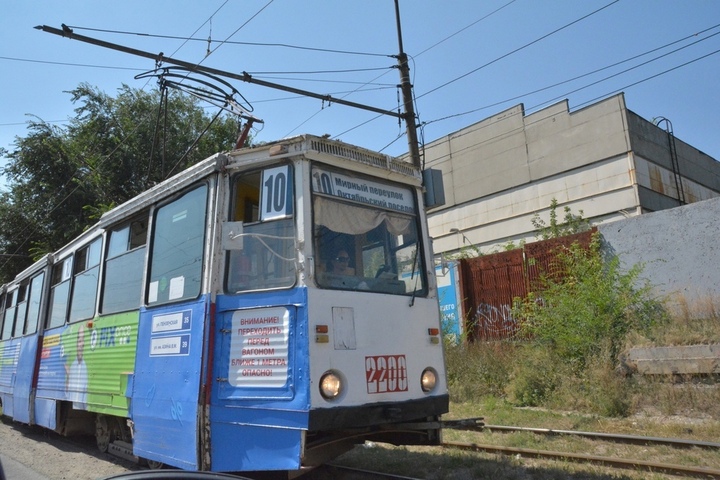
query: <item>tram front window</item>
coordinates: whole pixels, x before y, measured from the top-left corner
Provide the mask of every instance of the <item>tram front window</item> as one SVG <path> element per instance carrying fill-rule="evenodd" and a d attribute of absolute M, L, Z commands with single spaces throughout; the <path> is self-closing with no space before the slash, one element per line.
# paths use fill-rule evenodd
<path fill-rule="evenodd" d="M 415 201 L 410 188 L 385 184 L 368 178 L 316 168 L 313 173 L 313 207 L 316 284 L 322 288 L 364 291 L 402 295 L 423 295 L 426 291 L 426 281 L 419 241 Z"/>
<path fill-rule="evenodd" d="M 228 251 L 228 267 L 226 279 L 226 291 L 239 292 L 290 287 L 294 285 L 296 279 L 295 226 L 293 214 L 293 196 L 292 167 L 288 165 L 283 165 L 238 175 L 234 180 L 231 219 L 237 226 L 234 236 L 235 245 Z"/>

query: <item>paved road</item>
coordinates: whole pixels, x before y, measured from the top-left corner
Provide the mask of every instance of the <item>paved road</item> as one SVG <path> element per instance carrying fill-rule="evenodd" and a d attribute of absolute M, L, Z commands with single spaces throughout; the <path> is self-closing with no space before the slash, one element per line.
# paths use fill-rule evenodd
<path fill-rule="evenodd" d="M 52 480 L 48 477 L 43 475 L 6 455 L 0 454 L 0 462 L 6 478 L 8 480 Z"/>
<path fill-rule="evenodd" d="M 7 480 L 93 480 L 124 472 L 140 469 L 136 465 L 108 454 L 99 453 L 92 438 L 71 440 L 39 427 L 32 427 L 11 421 L 4 417 L 0 423 L 0 457 Z"/>

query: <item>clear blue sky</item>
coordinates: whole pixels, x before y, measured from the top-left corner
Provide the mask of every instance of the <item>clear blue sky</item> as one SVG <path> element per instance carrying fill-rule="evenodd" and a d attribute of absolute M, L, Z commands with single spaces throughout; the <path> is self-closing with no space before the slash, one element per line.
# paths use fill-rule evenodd
<path fill-rule="evenodd" d="M 628 108 L 647 119 L 663 116 L 671 120 L 677 137 L 720 160 L 720 0 L 400 0 L 404 51 L 411 57 L 411 72 L 420 120 L 425 123 L 424 138 L 427 143 L 522 102 L 529 113 L 566 98 L 573 110 L 624 90 Z M 32 115 L 60 126 L 75 112 L 67 92 L 84 81 L 112 95 L 123 83 L 136 88 L 154 88 L 154 81 L 134 80 L 134 75 L 154 68 L 153 61 L 36 31 L 34 25 L 73 26 L 76 33 L 233 72 L 249 72 L 257 78 L 381 108 L 397 109 L 399 76 L 392 56 L 398 52 L 394 0 L 222 0 L 78 1 L 25 0 L 4 2 L 0 19 L 0 147 L 12 150 L 15 136 L 27 136 L 26 123 Z M 234 85 L 254 107 L 254 115 L 266 121 L 263 130 L 254 132 L 257 141 L 270 141 L 302 133 L 322 134 L 398 156 L 408 148 L 396 119 L 340 105 L 323 106 L 320 101 L 233 80 Z M 84 28 L 148 34 L 143 36 L 88 30 Z M 186 41 L 155 36 L 192 37 L 203 41 Z"/>

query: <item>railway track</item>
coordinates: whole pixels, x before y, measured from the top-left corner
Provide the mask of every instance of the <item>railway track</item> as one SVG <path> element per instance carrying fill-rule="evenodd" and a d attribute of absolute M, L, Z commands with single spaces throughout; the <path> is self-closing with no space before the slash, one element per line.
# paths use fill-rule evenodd
<path fill-rule="evenodd" d="M 472 443 L 454 442 L 446 442 L 441 445 L 445 448 L 450 448 L 518 456 L 528 458 L 539 458 L 588 463 L 616 468 L 649 471 L 689 477 L 720 479 L 720 469 L 704 467 L 699 467 L 662 463 L 660 462 L 583 454 Z M 672 438 L 654 437 L 568 430 L 492 425 L 486 425 L 479 419 L 468 419 L 449 423 L 447 427 L 455 430 L 474 431 L 478 432 L 485 431 L 509 433 L 516 432 L 527 432 L 539 435 L 554 436 L 560 435 L 580 437 L 593 440 L 649 446 L 660 445 L 675 448 L 683 448 L 720 449 L 720 443 Z"/>
<path fill-rule="evenodd" d="M 720 449 L 720 443 L 715 442 L 699 441 L 671 438 L 640 436 L 621 434 L 614 434 L 598 432 L 592 432 L 538 428 L 506 426 L 492 425 L 483 425 L 480 430 L 499 432 L 527 432 L 542 435 L 559 435 L 574 436 L 598 440 L 639 445 L 664 445 L 675 448 L 689 448 Z"/>
<path fill-rule="evenodd" d="M 479 443 L 446 442 L 442 447 L 448 449 L 459 449 L 525 458 L 531 458 L 600 465 L 612 468 L 699 478 L 720 479 L 720 469 L 692 466 L 667 464 L 654 461 L 598 456 L 545 450 L 488 445 Z M 80 462 L 88 468 L 87 475 L 77 474 L 75 478 L 97 478 L 101 475 L 90 475 L 91 470 L 95 471 L 96 465 L 108 463 L 109 455 L 95 453 L 94 443 L 85 437 L 65 437 L 41 435 L 34 429 L 20 425 L 2 423 L 1 428 L 5 428 L 2 433 L 3 437 L 12 437 L 12 442 L 25 445 L 17 451 L 23 452 L 39 441 L 39 449 L 35 451 L 37 457 L 52 458 L 53 471 L 68 472 L 71 464 Z M 641 445 L 661 445 L 671 448 L 689 448 L 694 447 L 707 450 L 720 448 L 720 444 L 712 442 L 698 442 L 687 440 L 575 431 L 489 425 L 480 425 L 476 422 L 462 421 L 455 424 L 454 429 L 475 431 L 520 432 L 530 432 L 540 435 L 563 435 L 577 437 L 586 437 L 593 441 L 606 442 L 620 442 Z M 340 480 L 416 480 L 411 477 L 332 465 L 327 465 L 299 478 L 317 480 L 335 479 Z M 50 457 L 57 452 L 72 452 L 71 456 L 64 455 L 56 457 Z M 137 468 L 123 461 L 127 470 L 136 470 Z M 80 451 L 87 451 L 91 454 L 78 457 Z M 423 474 L 413 473 L 411 474 L 423 479 Z M 56 477 L 48 471 L 48 479 Z M 363 461 L 359 466 L 372 465 Z M 64 474 L 56 478 L 70 478 Z M 13 431 L 20 429 L 19 435 Z M 25 458 L 26 464 L 30 460 Z"/>
<path fill-rule="evenodd" d="M 636 470 L 642 470 L 650 472 L 709 479 L 720 479 L 720 469 L 667 464 L 658 462 L 591 455 L 551 451 L 489 445 L 454 442 L 445 442 L 442 446 L 446 448 L 451 448 L 507 455 L 518 455 L 525 458 L 536 458 L 589 463 L 617 468 Z"/>
<path fill-rule="evenodd" d="M 346 467 L 332 464 L 327 464 L 316 469 L 310 478 L 313 480 L 423 480 L 412 477 L 390 474 L 355 468 Z"/>

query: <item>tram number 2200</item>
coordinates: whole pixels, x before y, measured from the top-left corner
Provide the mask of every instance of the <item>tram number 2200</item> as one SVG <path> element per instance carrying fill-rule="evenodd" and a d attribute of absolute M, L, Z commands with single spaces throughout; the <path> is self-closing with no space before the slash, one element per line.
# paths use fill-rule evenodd
<path fill-rule="evenodd" d="M 365 364 L 367 387 L 368 394 L 408 391 L 407 368 L 407 364 L 405 355 L 385 355 L 383 356 L 371 356 L 365 357 Z"/>

